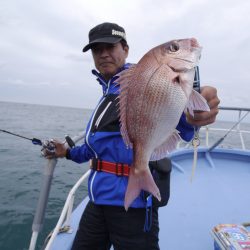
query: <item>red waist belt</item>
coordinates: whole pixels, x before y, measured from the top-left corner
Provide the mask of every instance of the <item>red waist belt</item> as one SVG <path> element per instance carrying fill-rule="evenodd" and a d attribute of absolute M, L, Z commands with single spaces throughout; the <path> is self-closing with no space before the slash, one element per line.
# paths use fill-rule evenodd
<path fill-rule="evenodd" d="M 118 176 L 129 176 L 129 174 L 130 168 L 128 164 L 116 163 L 104 161 L 94 158 L 93 158 L 90 163 L 90 168 L 97 171 L 101 171 L 109 173 L 115 174 Z"/>

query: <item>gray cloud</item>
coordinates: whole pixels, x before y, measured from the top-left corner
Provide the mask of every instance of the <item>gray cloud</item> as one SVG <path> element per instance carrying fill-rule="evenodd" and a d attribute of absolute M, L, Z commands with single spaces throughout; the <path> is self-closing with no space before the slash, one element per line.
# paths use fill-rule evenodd
<path fill-rule="evenodd" d="M 131 52 L 127 61 L 136 62 L 152 47 L 175 38 L 196 37 L 204 48 L 200 65 L 202 83 L 207 83 L 217 87 L 220 95 L 222 105 L 250 105 L 248 95 L 250 91 L 249 56 L 250 47 L 248 30 L 250 25 L 250 2 L 243 0 L 236 1 L 228 0 L 215 1 L 207 0 L 188 0 L 168 1 L 160 0 L 156 2 L 152 0 L 124 1 L 109 0 L 102 2 L 93 0 L 89 2 L 74 0 L 69 2 L 65 0 L 57 0 L 49 1 L 13 0 L 0 3 L 0 30 L 1 34 L 0 47 L 1 58 L 0 63 L 0 100 L 50 104 L 66 106 L 93 107 L 102 92 L 90 72 L 93 66 L 91 53 L 82 53 L 82 48 L 87 42 L 89 29 L 99 23 L 106 21 L 117 22 L 125 27 Z"/>
<path fill-rule="evenodd" d="M 77 53 L 75 54 L 71 53 L 66 55 L 65 54 L 65 59 L 68 60 L 75 62 L 79 62 L 92 63 L 93 60 L 91 56 L 87 56 L 82 54 Z"/>

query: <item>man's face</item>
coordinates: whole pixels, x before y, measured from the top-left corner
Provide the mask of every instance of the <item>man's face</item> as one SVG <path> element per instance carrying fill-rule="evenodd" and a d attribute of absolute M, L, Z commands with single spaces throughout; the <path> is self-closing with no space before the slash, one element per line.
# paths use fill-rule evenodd
<path fill-rule="evenodd" d="M 91 48 L 93 57 L 95 64 L 96 69 L 100 72 L 105 79 L 106 80 L 108 80 L 115 75 L 120 68 L 125 64 L 125 61 L 128 55 L 128 47 L 126 46 L 123 48 L 122 44 L 119 42 L 114 44 L 102 43 L 98 43 Z"/>

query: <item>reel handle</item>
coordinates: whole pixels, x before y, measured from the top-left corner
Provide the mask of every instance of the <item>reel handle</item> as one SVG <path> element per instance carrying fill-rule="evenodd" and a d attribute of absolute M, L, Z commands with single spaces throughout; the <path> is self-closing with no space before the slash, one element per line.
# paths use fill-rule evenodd
<path fill-rule="evenodd" d="M 70 136 L 66 135 L 65 138 L 66 141 L 70 148 L 71 148 L 75 147 L 75 143 L 74 142 L 71 138 Z"/>

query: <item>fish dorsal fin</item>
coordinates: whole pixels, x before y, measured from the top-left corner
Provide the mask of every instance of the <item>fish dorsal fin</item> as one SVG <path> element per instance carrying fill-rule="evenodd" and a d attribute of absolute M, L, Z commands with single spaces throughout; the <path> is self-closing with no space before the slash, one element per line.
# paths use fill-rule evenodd
<path fill-rule="evenodd" d="M 121 133 L 124 141 L 127 146 L 132 148 L 132 142 L 131 142 L 128 134 L 127 123 L 127 116 L 126 118 L 127 110 L 127 104 L 129 85 L 133 82 L 133 78 L 136 67 L 136 65 L 134 65 L 129 68 L 130 69 L 125 70 L 118 74 L 119 78 L 115 81 L 120 85 L 119 98 L 119 111 L 120 115 Z"/>
<path fill-rule="evenodd" d="M 194 110 L 206 111 L 210 111 L 210 109 L 205 98 L 200 94 L 197 91 L 193 90 L 192 91 L 190 95 L 188 103 L 187 103 L 185 111 L 188 111 L 193 117 L 194 115 Z"/>
<path fill-rule="evenodd" d="M 124 70 L 117 74 L 115 75 L 120 77 L 115 81 L 121 86 L 126 85 L 127 85 L 129 81 L 130 78 L 132 77 L 137 65 L 138 64 L 134 64 L 130 66 L 130 68 Z"/>
<path fill-rule="evenodd" d="M 181 139 L 180 135 L 178 130 L 175 130 L 170 137 L 168 137 L 166 141 L 155 149 L 153 153 L 151 154 L 150 161 L 160 160 L 161 159 L 165 157 L 166 157 L 167 154 L 176 149 L 178 143 Z"/>

